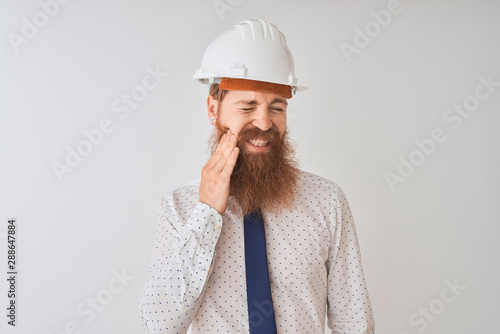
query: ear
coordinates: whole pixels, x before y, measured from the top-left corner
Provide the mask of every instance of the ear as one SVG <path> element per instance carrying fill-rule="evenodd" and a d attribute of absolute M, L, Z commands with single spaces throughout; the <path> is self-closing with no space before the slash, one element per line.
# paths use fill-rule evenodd
<path fill-rule="evenodd" d="M 207 106 L 208 116 L 209 120 L 211 117 L 216 117 L 217 109 L 218 105 L 218 101 L 214 99 L 211 95 L 208 95 L 207 100 Z"/>

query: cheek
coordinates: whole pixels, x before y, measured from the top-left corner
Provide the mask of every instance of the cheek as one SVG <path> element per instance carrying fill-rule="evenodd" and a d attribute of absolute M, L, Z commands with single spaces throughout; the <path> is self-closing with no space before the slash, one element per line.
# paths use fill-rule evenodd
<path fill-rule="evenodd" d="M 286 116 L 281 116 L 280 114 L 280 117 L 278 117 L 273 120 L 273 124 L 275 125 L 278 130 L 280 134 L 280 136 L 282 136 L 286 129 Z"/>
<path fill-rule="evenodd" d="M 246 123 L 239 119 L 233 118 L 228 118 L 230 119 L 225 119 L 222 121 L 224 125 L 228 127 L 231 131 L 232 133 L 237 135 L 238 136 L 241 130 L 245 127 Z"/>
<path fill-rule="evenodd" d="M 246 124 L 233 119 L 232 122 L 229 122 L 229 126 L 231 130 L 234 134 L 238 135 L 243 128 L 244 128 L 245 125 Z"/>
<path fill-rule="evenodd" d="M 232 131 L 239 134 L 241 130 L 245 129 L 246 128 L 252 127 L 252 120 L 251 118 L 246 116 L 247 115 L 235 115 L 230 121 Z"/>

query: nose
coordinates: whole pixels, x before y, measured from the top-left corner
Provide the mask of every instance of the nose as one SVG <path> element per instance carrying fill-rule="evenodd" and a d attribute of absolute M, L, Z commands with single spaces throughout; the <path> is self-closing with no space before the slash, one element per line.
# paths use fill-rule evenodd
<path fill-rule="evenodd" d="M 252 123 L 254 126 L 259 128 L 263 131 L 266 131 L 271 128 L 273 124 L 269 116 L 269 112 L 264 108 L 260 108 L 260 110 L 256 110 L 255 117 Z"/>

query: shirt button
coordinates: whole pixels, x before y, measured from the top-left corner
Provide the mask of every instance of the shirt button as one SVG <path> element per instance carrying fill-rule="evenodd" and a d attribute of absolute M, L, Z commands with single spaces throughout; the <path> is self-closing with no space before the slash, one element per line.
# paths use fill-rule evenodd
<path fill-rule="evenodd" d="M 218 230 L 221 228 L 221 225 L 217 224 L 216 226 L 215 224 L 215 229 Z"/>

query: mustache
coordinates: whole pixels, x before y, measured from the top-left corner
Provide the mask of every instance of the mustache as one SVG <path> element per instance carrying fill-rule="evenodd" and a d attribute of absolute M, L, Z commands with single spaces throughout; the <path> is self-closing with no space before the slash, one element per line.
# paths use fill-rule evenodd
<path fill-rule="evenodd" d="M 248 140 L 257 139 L 268 141 L 272 145 L 279 143 L 280 138 L 279 131 L 273 123 L 272 127 L 265 131 L 264 131 L 257 127 L 253 127 L 245 128 L 241 130 L 237 137 L 238 146 L 244 145 Z M 229 128 L 224 126 L 220 126 L 218 139 L 220 140 L 225 132 L 226 133 Z"/>
<path fill-rule="evenodd" d="M 250 123 L 237 134 L 237 146 L 241 149 L 231 175 L 230 186 L 230 193 L 239 205 L 244 215 L 257 210 L 268 210 L 274 212 L 290 209 L 293 204 L 298 183 L 299 172 L 298 163 L 295 157 L 295 150 L 286 130 L 281 134 L 273 124 L 266 132 Z M 209 140 L 209 151 L 212 155 L 218 146 L 222 135 L 230 129 L 217 121 Z M 271 150 L 259 153 L 250 151 L 245 143 L 250 139 L 256 139 L 268 141 L 273 145 Z"/>

